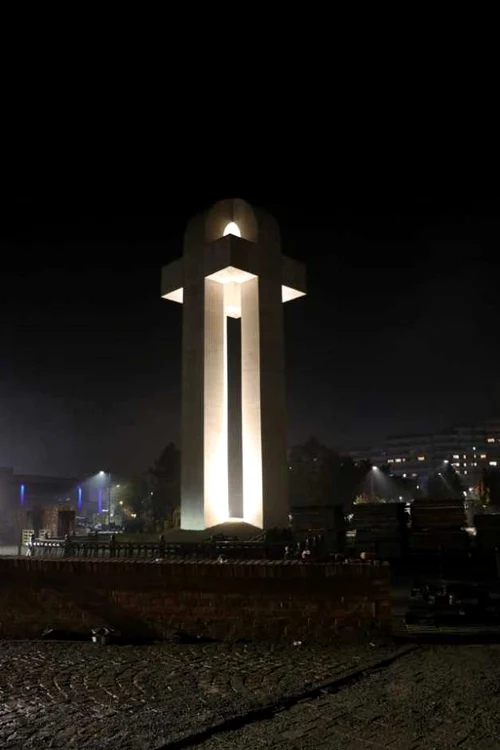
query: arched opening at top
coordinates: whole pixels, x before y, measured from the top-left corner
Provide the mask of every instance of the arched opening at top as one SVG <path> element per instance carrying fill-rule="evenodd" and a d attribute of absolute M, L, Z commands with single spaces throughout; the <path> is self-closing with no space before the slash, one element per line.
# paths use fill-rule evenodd
<path fill-rule="evenodd" d="M 229 222 L 224 229 L 223 234 L 223 236 L 232 235 L 236 236 L 240 238 L 241 238 L 241 232 L 238 226 L 235 222 Z"/>

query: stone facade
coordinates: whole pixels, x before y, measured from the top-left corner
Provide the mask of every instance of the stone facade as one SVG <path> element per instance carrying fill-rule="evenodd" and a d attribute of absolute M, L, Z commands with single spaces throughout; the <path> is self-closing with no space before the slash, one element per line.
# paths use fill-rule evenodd
<path fill-rule="evenodd" d="M 389 630 L 391 617 L 389 566 L 374 564 L 304 564 L 293 562 L 280 563 L 247 561 L 238 563 L 197 562 L 83 561 L 79 559 L 10 558 L 0 560 L 0 638 L 37 637 L 47 627 L 85 631 L 105 623 L 123 632 L 166 638 L 178 631 L 224 639 L 326 638 L 370 633 L 374 629 Z"/>

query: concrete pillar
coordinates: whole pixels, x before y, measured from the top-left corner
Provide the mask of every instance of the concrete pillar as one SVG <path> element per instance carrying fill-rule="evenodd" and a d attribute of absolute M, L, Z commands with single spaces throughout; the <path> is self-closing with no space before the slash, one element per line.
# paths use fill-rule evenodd
<path fill-rule="evenodd" d="M 260 373 L 260 403 L 262 454 L 262 479 L 264 503 L 263 508 L 263 528 L 283 527 L 287 525 L 289 509 L 288 496 L 287 432 L 283 319 L 283 309 L 281 295 L 281 285 L 278 279 L 267 279 L 259 276 L 259 291 Z"/>
<path fill-rule="evenodd" d="M 288 486 L 286 440 L 286 413 L 283 326 L 281 287 L 279 281 L 256 278 L 241 284 L 242 401 L 243 481 L 243 498 L 244 520 L 259 527 L 268 528 L 288 525 Z"/>
<path fill-rule="evenodd" d="M 241 284 L 241 361 L 242 435 L 243 515 L 246 522 L 262 528 L 263 514 L 262 449 L 261 420 L 260 336 L 259 327 L 259 292 L 258 277 Z"/>
<path fill-rule="evenodd" d="M 204 298 L 205 282 L 203 278 L 185 284 L 183 294 L 182 370 L 181 465 L 181 529 L 203 530 L 204 526 L 204 462 L 203 458 L 204 446 L 204 325 L 205 309 Z"/>
<path fill-rule="evenodd" d="M 208 279 L 198 279 L 184 288 L 182 400 L 182 455 L 181 478 L 182 505 L 181 512 L 181 529 L 201 529 L 226 521 L 228 514 L 227 400 L 227 356 L 226 319 L 224 309 L 224 286 Z"/>
<path fill-rule="evenodd" d="M 228 438 L 227 349 L 226 318 L 224 306 L 224 285 L 205 278 L 204 333 L 204 489 L 205 505 L 204 510 L 205 528 L 227 521 L 229 512 L 228 495 Z"/>

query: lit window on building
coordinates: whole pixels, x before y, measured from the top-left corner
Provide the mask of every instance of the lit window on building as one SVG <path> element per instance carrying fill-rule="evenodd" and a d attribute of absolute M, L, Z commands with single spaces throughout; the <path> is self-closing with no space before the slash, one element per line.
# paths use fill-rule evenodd
<path fill-rule="evenodd" d="M 486 459 L 487 457 L 487 455 L 485 454 L 480 454 L 480 458 L 482 459 Z"/>
<path fill-rule="evenodd" d="M 463 473 L 466 475 L 468 474 L 468 471 L 466 470 L 465 469 Z"/>
<path fill-rule="evenodd" d="M 495 438 L 487 438 L 487 442 L 489 443 L 493 443 L 495 442 Z"/>
<path fill-rule="evenodd" d="M 460 463 L 458 462 L 456 462 L 452 464 L 453 466 L 458 468 L 460 467 Z"/>
<path fill-rule="evenodd" d="M 425 461 L 425 456 L 418 456 L 417 459 L 418 457 L 418 461 Z"/>
<path fill-rule="evenodd" d="M 496 461 L 491 461 L 490 460 L 489 465 L 492 466 L 496 467 L 498 462 Z"/>
<path fill-rule="evenodd" d="M 394 461 L 394 459 L 389 459 L 388 458 L 387 463 L 393 463 Z"/>
<path fill-rule="evenodd" d="M 401 463 L 401 458 L 396 458 L 395 461 L 397 463 Z"/>
<path fill-rule="evenodd" d="M 454 454 L 456 455 L 453 455 L 453 459 L 459 459 L 459 455 L 458 454 Z"/>

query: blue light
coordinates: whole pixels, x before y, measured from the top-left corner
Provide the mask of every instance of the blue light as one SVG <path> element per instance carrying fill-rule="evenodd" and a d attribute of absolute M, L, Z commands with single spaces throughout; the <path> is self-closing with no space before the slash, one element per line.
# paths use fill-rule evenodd
<path fill-rule="evenodd" d="M 81 509 L 82 505 L 82 488 L 80 487 L 78 487 L 78 497 L 77 506 L 79 510 Z"/>
<path fill-rule="evenodd" d="M 99 490 L 98 497 L 98 513 L 101 514 L 102 512 L 102 494 L 103 496 L 102 490 Z"/>
<path fill-rule="evenodd" d="M 20 486 L 20 504 L 22 505 L 24 504 L 25 496 L 25 486 L 26 485 L 22 484 Z"/>

